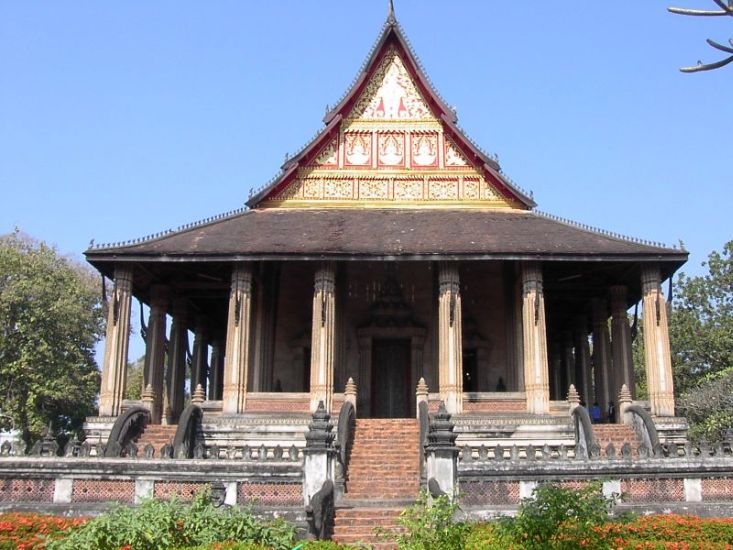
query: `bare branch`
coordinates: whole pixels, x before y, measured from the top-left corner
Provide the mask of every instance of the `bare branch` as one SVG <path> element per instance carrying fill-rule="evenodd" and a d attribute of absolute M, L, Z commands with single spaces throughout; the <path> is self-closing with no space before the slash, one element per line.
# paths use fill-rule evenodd
<path fill-rule="evenodd" d="M 667 7 L 668 11 L 672 13 L 677 14 L 695 16 L 719 16 L 730 15 L 731 12 L 727 11 L 722 11 L 700 10 L 683 8 L 671 7 Z"/>
<path fill-rule="evenodd" d="M 731 47 L 725 46 L 716 42 L 711 39 L 706 39 L 707 43 L 714 48 L 715 48 L 724 52 L 733 54 L 733 47 Z"/>
<path fill-rule="evenodd" d="M 714 63 L 706 64 L 698 63 L 698 65 L 690 67 L 686 67 L 680 68 L 681 72 L 689 73 L 705 71 L 716 69 L 727 65 L 733 61 L 733 55 L 725 59 Z"/>

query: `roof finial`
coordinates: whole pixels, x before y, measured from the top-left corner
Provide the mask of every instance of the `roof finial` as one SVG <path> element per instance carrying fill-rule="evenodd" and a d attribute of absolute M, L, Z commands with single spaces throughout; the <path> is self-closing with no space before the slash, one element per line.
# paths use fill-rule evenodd
<path fill-rule="evenodd" d="M 389 0 L 388 14 L 387 21 L 390 23 L 395 23 L 396 19 L 394 11 L 394 5 L 393 0 Z"/>

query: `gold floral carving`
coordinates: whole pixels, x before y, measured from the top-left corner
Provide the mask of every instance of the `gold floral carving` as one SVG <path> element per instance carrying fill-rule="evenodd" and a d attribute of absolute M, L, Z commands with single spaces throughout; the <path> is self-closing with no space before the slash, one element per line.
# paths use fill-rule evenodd
<path fill-rule="evenodd" d="M 397 200 L 419 200 L 423 199 L 423 180 L 394 180 L 394 198 Z"/>
<path fill-rule="evenodd" d="M 320 180 L 305 180 L 304 185 L 304 198 L 309 199 L 316 199 L 321 198 L 321 190 L 322 188 Z"/>
<path fill-rule="evenodd" d="M 468 179 L 464 179 L 463 191 L 464 199 L 469 200 L 480 200 L 480 185 L 479 181 Z"/>
<path fill-rule="evenodd" d="M 324 183 L 324 194 L 327 199 L 353 199 L 353 181 L 349 179 L 347 180 L 326 180 Z"/>
<path fill-rule="evenodd" d="M 359 182 L 359 198 L 363 199 L 378 200 L 384 200 L 388 199 L 388 182 L 384 180 L 363 180 Z"/>
<path fill-rule="evenodd" d="M 458 178 L 454 179 L 431 179 L 429 182 L 429 189 L 428 198 L 431 200 L 450 200 L 458 198 Z"/>
<path fill-rule="evenodd" d="M 338 143 L 337 138 L 333 138 L 320 152 L 314 161 L 313 165 L 320 166 L 337 166 L 338 162 Z"/>
<path fill-rule="evenodd" d="M 295 180 L 281 191 L 277 197 L 278 200 L 298 199 L 303 197 L 303 184 L 302 180 Z"/>
<path fill-rule="evenodd" d="M 464 167 L 469 164 L 453 143 L 446 139 L 445 144 L 445 163 L 446 167 Z"/>
<path fill-rule="evenodd" d="M 386 53 L 355 105 L 348 117 L 350 119 L 391 120 L 414 120 L 435 119 L 394 47 L 390 47 Z"/>

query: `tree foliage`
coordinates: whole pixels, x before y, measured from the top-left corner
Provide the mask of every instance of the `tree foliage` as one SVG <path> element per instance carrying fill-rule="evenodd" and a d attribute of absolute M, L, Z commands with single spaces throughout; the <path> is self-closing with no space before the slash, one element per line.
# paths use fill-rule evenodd
<path fill-rule="evenodd" d="M 52 247 L 24 236 L 17 231 L 12 235 L 0 238 L 0 397 L 0 406 L 4 414 L 10 415 L 28 443 L 40 436 L 50 422 L 55 430 L 66 431 L 79 429 L 85 417 L 94 412 L 99 376 L 94 357 L 94 347 L 102 335 L 104 315 L 98 280 L 88 268 L 58 254 Z"/>
<path fill-rule="evenodd" d="M 689 277 L 682 273 L 677 280 L 674 304 L 670 325 L 670 337 L 677 392 L 684 392 L 696 386 L 709 374 L 716 373 L 733 366 L 733 240 L 724 245 L 722 253 L 715 251 L 710 254 L 707 261 L 702 264 L 707 267 L 708 273 L 700 276 Z"/>
<path fill-rule="evenodd" d="M 733 323 L 733 240 L 724 245 L 722 252 L 713 251 L 702 265 L 707 267 L 707 274 L 691 278 L 681 273 L 677 281 L 673 312 L 670 319 L 670 341 L 679 411 L 689 419 L 691 426 L 690 435 L 694 438 L 720 439 L 725 429 L 733 426 Z"/>

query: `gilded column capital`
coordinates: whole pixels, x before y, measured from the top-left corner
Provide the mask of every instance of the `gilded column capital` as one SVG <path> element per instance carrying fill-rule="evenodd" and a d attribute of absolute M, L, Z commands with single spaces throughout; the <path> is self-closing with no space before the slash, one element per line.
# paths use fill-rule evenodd
<path fill-rule="evenodd" d="M 607 299 L 600 297 L 596 297 L 592 299 L 592 318 L 593 326 L 595 327 L 606 324 L 608 319 L 608 308 Z"/>
<path fill-rule="evenodd" d="M 642 291 L 644 295 L 659 290 L 661 279 L 659 267 L 656 265 L 646 265 L 642 267 L 641 275 L 642 287 Z"/>
<path fill-rule="evenodd" d="M 627 306 L 627 285 L 615 285 L 610 287 L 609 292 L 611 299 L 611 309 L 613 317 L 624 317 Z"/>
<path fill-rule="evenodd" d="M 440 293 L 443 294 L 447 292 L 460 293 L 460 281 L 459 272 L 457 264 L 448 262 L 441 262 L 439 266 L 439 270 L 438 272 Z"/>
<path fill-rule="evenodd" d="M 121 291 L 127 292 L 131 292 L 132 288 L 133 274 L 132 266 L 122 265 L 116 265 L 114 272 L 114 280 L 115 288 Z"/>

